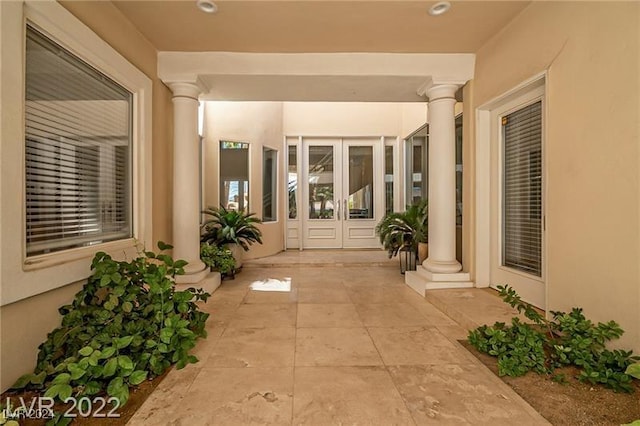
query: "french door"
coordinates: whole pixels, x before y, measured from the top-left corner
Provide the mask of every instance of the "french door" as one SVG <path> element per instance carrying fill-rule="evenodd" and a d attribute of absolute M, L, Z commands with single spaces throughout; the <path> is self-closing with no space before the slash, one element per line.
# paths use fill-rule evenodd
<path fill-rule="evenodd" d="M 302 173 L 300 186 L 302 223 L 302 244 L 304 248 L 375 248 L 380 246 L 375 233 L 375 226 L 384 215 L 384 190 L 382 158 L 384 140 L 376 138 L 302 138 Z"/>

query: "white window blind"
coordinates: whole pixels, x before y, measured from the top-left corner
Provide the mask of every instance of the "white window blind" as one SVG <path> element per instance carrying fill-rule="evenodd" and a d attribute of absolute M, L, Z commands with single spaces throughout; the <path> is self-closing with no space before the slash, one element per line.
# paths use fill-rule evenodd
<path fill-rule="evenodd" d="M 503 265 L 515 269 L 540 277 L 542 273 L 542 146 L 542 103 L 539 101 L 535 103 L 502 117 L 503 162 L 503 195 L 502 254 Z"/>
<path fill-rule="evenodd" d="M 132 94 L 116 83 L 31 27 L 27 25 L 26 52 L 26 84 L 25 145 L 26 175 L 26 255 L 36 255 L 131 237 L 131 157 L 132 135 Z"/>

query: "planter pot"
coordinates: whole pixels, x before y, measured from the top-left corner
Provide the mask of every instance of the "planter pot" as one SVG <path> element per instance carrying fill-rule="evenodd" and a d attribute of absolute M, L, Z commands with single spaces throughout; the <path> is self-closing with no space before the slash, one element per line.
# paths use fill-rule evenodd
<path fill-rule="evenodd" d="M 418 243 L 418 261 L 420 265 L 428 258 L 428 243 Z"/>
<path fill-rule="evenodd" d="M 408 247 L 400 249 L 398 254 L 400 261 L 400 270 L 401 274 L 405 274 L 406 271 L 416 271 L 416 265 L 417 257 L 415 251 Z"/>
<path fill-rule="evenodd" d="M 235 261 L 236 266 L 236 270 L 238 270 L 242 267 L 242 263 L 244 251 L 242 247 L 237 244 L 233 243 L 231 244 L 227 244 L 227 248 L 231 251 Z"/>

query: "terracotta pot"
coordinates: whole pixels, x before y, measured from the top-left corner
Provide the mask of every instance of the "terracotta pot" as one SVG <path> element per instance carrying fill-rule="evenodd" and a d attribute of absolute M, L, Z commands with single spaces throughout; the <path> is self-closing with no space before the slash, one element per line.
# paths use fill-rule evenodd
<path fill-rule="evenodd" d="M 424 243 L 420 242 L 422 243 L 418 243 L 418 258 L 419 264 L 422 264 L 428 257 L 428 243 Z"/>

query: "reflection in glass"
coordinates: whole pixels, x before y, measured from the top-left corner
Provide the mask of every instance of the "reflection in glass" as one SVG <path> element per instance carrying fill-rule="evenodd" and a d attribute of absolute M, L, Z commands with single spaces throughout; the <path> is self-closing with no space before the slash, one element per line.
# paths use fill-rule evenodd
<path fill-rule="evenodd" d="M 249 169 L 248 165 L 249 155 L 249 143 L 226 141 L 220 141 L 220 202 L 226 208 L 231 210 L 248 211 L 249 195 Z"/>
<path fill-rule="evenodd" d="M 297 219 L 297 190 L 298 192 L 297 183 L 297 146 L 293 145 L 288 147 L 288 191 L 289 219 Z"/>
<path fill-rule="evenodd" d="M 394 205 L 393 182 L 394 173 L 393 168 L 393 146 L 385 146 L 385 172 L 384 176 L 385 190 L 385 214 L 392 213 Z"/>
<path fill-rule="evenodd" d="M 373 147 L 369 146 L 349 146 L 349 196 L 348 201 L 349 215 L 349 219 L 373 219 Z"/>
<path fill-rule="evenodd" d="M 263 222 L 276 221 L 277 219 L 277 151 L 270 148 L 263 148 L 263 216 L 262 218 Z"/>
<path fill-rule="evenodd" d="M 406 140 L 406 181 L 406 200 L 407 204 L 414 204 L 419 203 L 422 199 L 426 199 L 428 194 L 428 142 L 426 136 L 418 136 L 416 135 Z M 419 130 L 421 134 L 427 132 L 428 128 Z"/>
<path fill-rule="evenodd" d="M 309 171 L 308 175 L 309 195 L 309 219 L 334 219 L 334 166 L 333 168 L 334 159 L 333 146 L 309 146 Z"/>

